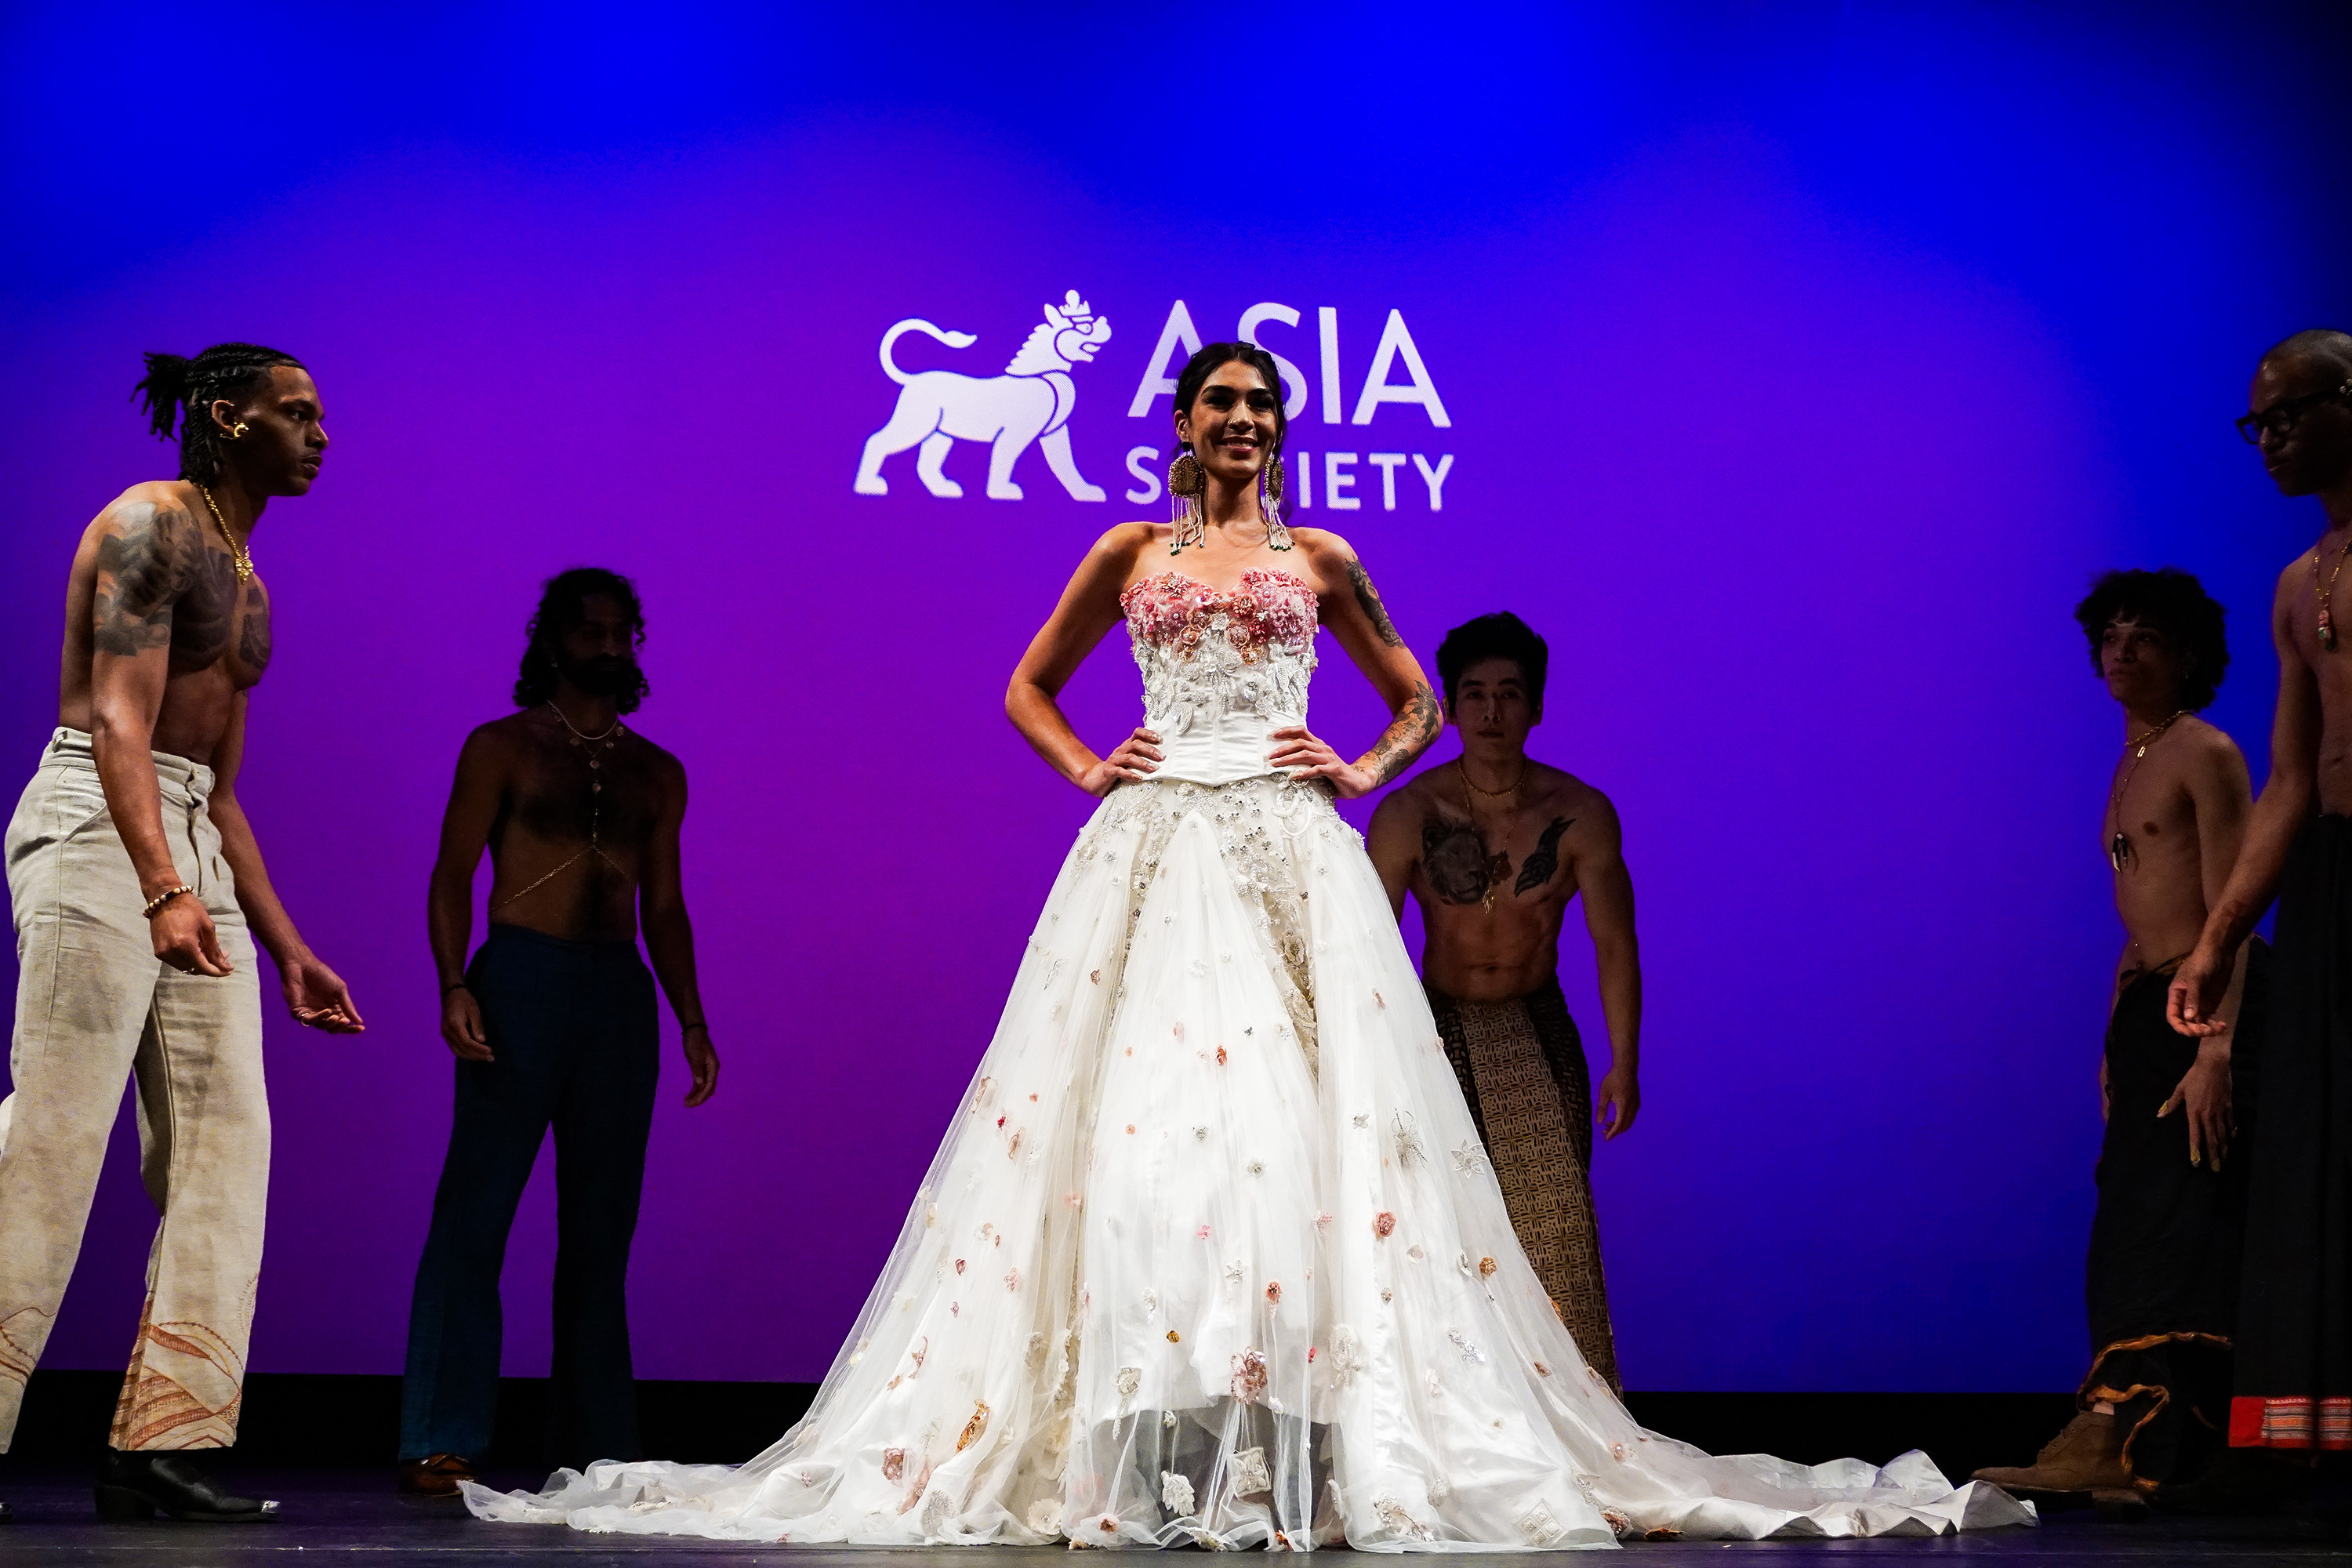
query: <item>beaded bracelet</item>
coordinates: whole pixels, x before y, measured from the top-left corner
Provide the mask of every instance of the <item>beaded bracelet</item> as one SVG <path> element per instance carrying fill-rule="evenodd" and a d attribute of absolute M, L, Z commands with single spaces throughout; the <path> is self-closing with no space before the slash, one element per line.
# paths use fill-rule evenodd
<path fill-rule="evenodd" d="M 142 909 L 142 918 L 152 920 L 163 906 L 173 898 L 184 894 L 194 896 L 195 889 L 184 884 L 166 889 L 147 902 Z"/>

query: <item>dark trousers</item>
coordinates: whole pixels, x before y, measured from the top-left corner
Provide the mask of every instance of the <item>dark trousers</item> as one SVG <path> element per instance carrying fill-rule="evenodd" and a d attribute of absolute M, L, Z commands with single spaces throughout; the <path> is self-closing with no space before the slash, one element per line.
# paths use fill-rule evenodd
<path fill-rule="evenodd" d="M 489 1449 L 496 1408 L 502 1324 L 499 1282 L 507 1238 L 541 1141 L 551 1124 L 556 1146 L 559 1245 L 554 1284 L 548 1458 L 577 1467 L 600 1458 L 638 1458 L 636 1405 L 625 1310 L 625 1281 L 658 1071 L 656 985 L 633 944 L 573 942 L 495 923 L 467 971 L 495 1061 L 457 1062 L 453 1129 L 413 1296 L 403 1401 L 401 1458 L 452 1453 L 479 1458 Z"/>

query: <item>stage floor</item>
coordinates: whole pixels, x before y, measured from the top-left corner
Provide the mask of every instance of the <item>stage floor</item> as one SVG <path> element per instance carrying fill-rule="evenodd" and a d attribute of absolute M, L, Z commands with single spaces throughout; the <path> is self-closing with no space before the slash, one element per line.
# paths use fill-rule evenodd
<path fill-rule="evenodd" d="M 233 1478 L 284 1502 L 285 1518 L 264 1525 L 100 1524 L 93 1516 L 85 1472 L 52 1467 L 10 1467 L 0 1479 L 18 1517 L 0 1530 L 0 1563 L 16 1568 L 317 1568 L 341 1561 L 355 1568 L 412 1554 L 436 1568 L 467 1568 L 526 1557 L 585 1565 L 650 1568 L 666 1562 L 745 1564 L 790 1557 L 796 1568 L 872 1566 L 876 1552 L 820 1547 L 796 1548 L 583 1534 L 550 1528 L 489 1526 L 471 1520 L 457 1504 L 400 1497 L 383 1470 L 233 1470 Z M 1727 1552 L 1785 1566 L 1872 1559 L 1966 1559 L 2011 1565 L 2053 1563 L 2074 1568 L 2175 1563 L 2247 1565 L 2352 1559 L 2352 1545 L 2303 1542 L 2284 1521 L 2157 1519 L 2142 1525 L 2102 1525 L 2088 1512 L 2051 1515 L 2042 1526 L 1944 1539 L 1742 1543 L 1644 1543 L 1627 1548 L 1645 1568 L 1727 1562 Z M 923 1560 L 942 1568 L 1009 1568 L 1068 1560 L 1061 1550 L 971 1549 L 924 1552 Z M 1559 1561 L 1554 1553 L 1481 1557 L 1495 1564 Z M 491 1476 L 499 1485 L 526 1485 L 526 1477 Z"/>

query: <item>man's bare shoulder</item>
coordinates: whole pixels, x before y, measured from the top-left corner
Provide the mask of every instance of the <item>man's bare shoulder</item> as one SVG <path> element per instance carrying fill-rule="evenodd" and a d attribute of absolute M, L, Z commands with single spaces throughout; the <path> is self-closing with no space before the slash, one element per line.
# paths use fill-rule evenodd
<path fill-rule="evenodd" d="M 1454 763 L 1450 761 L 1421 770 L 1386 793 L 1374 814 L 1389 813 L 1425 816 L 1442 797 L 1447 775 L 1454 770 Z"/>
<path fill-rule="evenodd" d="M 682 760 L 656 743 L 631 725 L 628 732 L 642 745 L 646 764 L 659 775 L 682 781 L 687 774 Z"/>
<path fill-rule="evenodd" d="M 134 537 L 152 541 L 159 546 L 181 548 L 201 540 L 202 521 L 191 510 L 191 486 L 181 480 L 151 480 L 131 485 L 100 511 L 85 530 L 84 540 Z"/>
<path fill-rule="evenodd" d="M 2199 716 L 2191 713 L 2179 721 L 2183 743 L 2180 749 L 2184 769 L 2199 771 L 2217 770 L 2242 774 L 2246 766 L 2241 747 L 2229 733 Z"/>
<path fill-rule="evenodd" d="M 1531 807 L 1541 804 L 1557 812 L 1604 815 L 1613 821 L 1615 811 L 1610 797 L 1596 786 L 1566 770 L 1529 759 L 1526 797 Z"/>

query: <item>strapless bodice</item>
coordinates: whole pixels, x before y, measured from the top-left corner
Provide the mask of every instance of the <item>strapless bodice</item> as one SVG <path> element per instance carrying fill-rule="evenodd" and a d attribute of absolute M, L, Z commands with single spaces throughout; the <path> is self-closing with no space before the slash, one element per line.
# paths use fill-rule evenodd
<path fill-rule="evenodd" d="M 1151 776 L 1216 785 L 1274 772 L 1266 761 L 1272 731 L 1306 721 L 1308 681 L 1316 664 L 1317 596 L 1311 584 L 1286 571 L 1253 569 L 1230 592 L 1171 570 L 1136 582 L 1120 595 L 1144 689 L 1145 723 L 1160 735 L 1164 758 Z"/>

